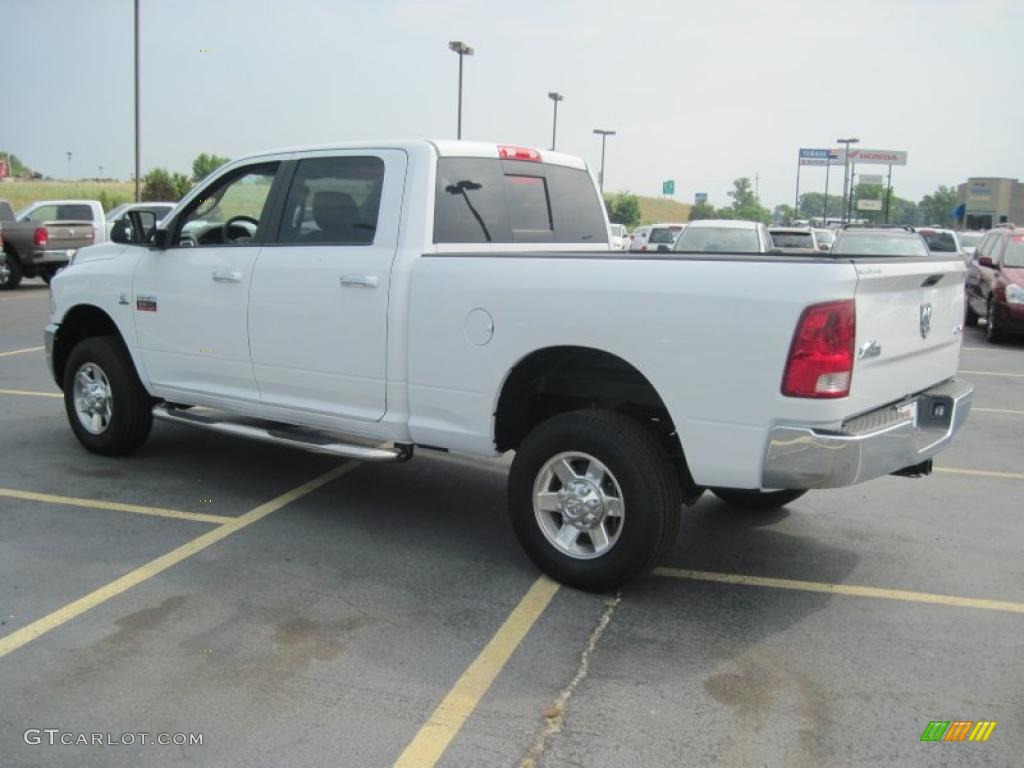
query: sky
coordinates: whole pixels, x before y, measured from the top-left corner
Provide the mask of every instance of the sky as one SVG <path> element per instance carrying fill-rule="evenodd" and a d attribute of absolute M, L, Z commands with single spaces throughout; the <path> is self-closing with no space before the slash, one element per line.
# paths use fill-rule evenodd
<path fill-rule="evenodd" d="M 677 200 L 692 203 L 694 192 L 707 192 L 713 205 L 726 205 L 733 178 L 757 176 L 759 196 L 767 206 L 794 202 L 797 149 L 831 147 L 840 136 L 858 136 L 864 148 L 906 150 L 909 165 L 893 170 L 894 193 L 916 201 L 942 184 L 955 185 L 970 176 L 1024 177 L 1024 80 L 1019 53 L 1024 7 L 1022 0 L 777 0 L 767 3 L 750 0 L 519 0 L 259 0 L 141 0 L 141 132 L 143 172 L 158 165 L 189 174 L 194 155 L 207 151 L 231 157 L 278 147 L 364 139 L 455 138 L 458 57 L 447 49 L 449 40 L 463 40 L 476 49 L 465 61 L 463 138 L 548 148 L 551 141 L 552 111 L 549 90 L 565 94 L 558 111 L 558 150 L 584 157 L 597 176 L 601 143 L 593 128 L 616 130 L 607 145 L 605 189 L 658 196 L 664 179 L 675 179 Z M 5 74 L 0 146 L 48 176 L 68 177 L 67 151 L 72 151 L 71 177 L 130 177 L 133 171 L 133 0 L 0 0 L 5 32 L 0 67 Z M 824 191 L 824 168 L 803 168 L 801 191 Z"/>

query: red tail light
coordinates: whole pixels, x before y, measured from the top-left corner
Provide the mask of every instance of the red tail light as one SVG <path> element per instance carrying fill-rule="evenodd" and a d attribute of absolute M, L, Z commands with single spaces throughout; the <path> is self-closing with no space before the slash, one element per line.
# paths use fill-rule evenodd
<path fill-rule="evenodd" d="M 45 247 L 48 243 L 48 230 L 44 227 L 39 227 L 35 229 L 33 240 L 35 246 Z"/>
<path fill-rule="evenodd" d="M 795 330 L 782 385 L 782 393 L 789 397 L 814 398 L 841 398 L 849 395 L 854 357 L 856 328 L 854 299 L 812 305 L 805 309 Z"/>
<path fill-rule="evenodd" d="M 540 152 L 534 149 L 524 147 L 512 146 L 498 146 L 499 158 L 507 160 L 515 160 L 535 162 L 541 162 L 541 157 Z"/>

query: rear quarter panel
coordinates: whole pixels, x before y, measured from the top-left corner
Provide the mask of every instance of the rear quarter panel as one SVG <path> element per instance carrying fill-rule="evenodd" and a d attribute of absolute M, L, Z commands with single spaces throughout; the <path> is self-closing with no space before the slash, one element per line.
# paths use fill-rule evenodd
<path fill-rule="evenodd" d="M 793 331 L 804 306 L 817 302 L 854 297 L 857 274 L 852 264 L 806 260 L 652 257 L 631 254 L 580 257 L 567 254 L 539 258 L 534 255 L 427 255 L 413 264 L 408 316 L 410 432 L 414 441 L 471 453 L 493 454 L 493 419 L 501 388 L 511 368 L 534 350 L 569 344 L 606 351 L 627 361 L 648 378 L 665 403 L 678 430 L 695 480 L 700 484 L 745 487 L 759 486 L 767 431 L 776 423 L 785 421 L 836 427 L 848 414 L 848 402 L 784 399 L 779 390 Z M 467 316 L 481 308 L 493 318 L 494 332 L 490 342 L 479 346 L 467 339 Z"/>

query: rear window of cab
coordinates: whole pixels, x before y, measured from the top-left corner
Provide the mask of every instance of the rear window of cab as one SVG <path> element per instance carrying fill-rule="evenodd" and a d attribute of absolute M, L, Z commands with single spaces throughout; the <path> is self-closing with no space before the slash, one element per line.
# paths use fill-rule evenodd
<path fill-rule="evenodd" d="M 608 231 L 601 202 L 588 171 L 563 166 L 525 161 L 482 158 L 439 158 L 435 196 L 434 244 L 495 243 L 501 244 L 545 242 L 608 245 Z"/>

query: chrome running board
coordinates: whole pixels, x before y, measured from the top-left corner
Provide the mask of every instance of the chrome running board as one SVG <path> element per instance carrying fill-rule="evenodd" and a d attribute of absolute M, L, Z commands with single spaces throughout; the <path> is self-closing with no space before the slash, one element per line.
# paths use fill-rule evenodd
<path fill-rule="evenodd" d="M 189 412 L 166 404 L 160 404 L 153 407 L 152 412 L 155 419 L 205 429 L 212 431 L 317 453 L 331 455 L 366 462 L 395 462 L 406 461 L 412 457 L 413 446 L 405 444 L 396 444 L 390 448 L 339 442 L 327 433 L 276 424 L 272 427 L 230 421 Z"/>

